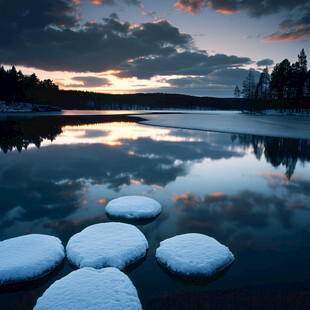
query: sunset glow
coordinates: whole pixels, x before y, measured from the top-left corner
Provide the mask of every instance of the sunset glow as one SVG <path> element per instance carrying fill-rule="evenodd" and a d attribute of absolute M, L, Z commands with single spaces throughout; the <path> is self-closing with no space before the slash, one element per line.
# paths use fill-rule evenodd
<path fill-rule="evenodd" d="M 303 0 L 295 4 L 292 2 L 275 5 L 270 1 L 262 5 L 258 1 L 245 4 L 239 1 L 197 0 L 179 0 L 171 3 L 163 0 L 152 3 L 135 0 L 60 0 L 58 7 L 51 3 L 46 6 L 33 7 L 32 3 L 25 0 L 25 11 L 35 21 L 34 12 L 39 12 L 43 16 L 48 16 L 43 25 L 36 23 L 39 38 L 51 38 L 34 44 L 25 27 L 25 34 L 22 26 L 28 24 L 21 19 L 16 29 L 22 29 L 12 40 L 17 44 L 22 37 L 25 50 L 16 57 L 15 48 L 4 44 L 0 49 L 4 66 L 7 70 L 13 64 L 27 74 L 35 73 L 40 79 L 52 79 L 62 90 L 74 90 L 116 94 L 147 93 L 153 92 L 174 93 L 203 96 L 231 97 L 236 84 L 241 85 L 247 70 L 252 69 L 258 75 L 262 69 L 261 63 L 267 61 L 270 71 L 276 63 L 287 57 L 292 62 L 302 48 L 309 49 L 310 35 L 310 25 L 303 13 L 294 14 L 306 5 L 309 0 Z M 11 8 L 2 8 L 9 16 Z M 231 69 L 235 69 L 234 78 L 230 78 Z M 8 21 L 3 18 L 3 26 Z"/>

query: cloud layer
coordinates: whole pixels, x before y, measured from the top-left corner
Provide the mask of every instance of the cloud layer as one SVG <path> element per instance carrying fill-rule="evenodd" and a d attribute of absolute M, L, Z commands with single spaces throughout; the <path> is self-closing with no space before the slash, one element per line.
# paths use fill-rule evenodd
<path fill-rule="evenodd" d="M 240 57 L 222 54 L 210 55 L 196 48 L 192 36 L 183 32 L 165 20 L 160 20 L 138 24 L 131 24 L 127 22 L 121 22 L 116 14 L 112 14 L 100 22 L 91 22 L 81 23 L 81 11 L 79 7 L 80 1 L 60 0 L 41 0 L 29 1 L 13 0 L 0 2 L 0 47 L 1 61 L 5 64 L 12 64 L 33 67 L 49 71 L 90 72 L 97 73 L 111 70 L 120 78 L 129 78 L 148 79 L 158 76 L 164 76 L 167 82 L 170 75 L 179 75 L 186 78 L 183 81 L 188 86 L 192 84 L 192 79 L 197 78 L 196 83 L 205 88 L 211 80 L 211 75 L 222 85 L 231 85 L 232 79 L 234 85 L 240 82 L 241 75 L 246 75 L 246 71 L 241 67 L 253 63 L 249 57 Z M 107 79 L 97 77 L 93 74 L 86 77 L 81 76 L 73 77 L 73 81 L 81 82 L 68 86 L 77 87 L 97 87 L 110 85 Z M 170 85 L 175 87 L 182 82 L 173 80 Z M 124 1 L 129 4 L 139 4 L 139 1 Z M 115 1 L 101 1 L 101 4 L 110 4 Z"/>
<path fill-rule="evenodd" d="M 279 26 L 278 31 L 264 38 L 262 42 L 270 42 L 293 41 L 301 40 L 306 41 L 310 40 L 310 0 L 298 0 L 294 1 L 288 0 L 262 0 L 258 1 L 248 0 L 214 0 L 210 1 L 204 0 L 180 0 L 174 5 L 181 10 L 185 10 L 193 14 L 201 13 L 205 7 L 214 9 L 217 12 L 221 14 L 228 15 L 242 11 L 246 12 L 249 16 L 257 18 L 280 13 L 290 16 L 284 20 Z"/>

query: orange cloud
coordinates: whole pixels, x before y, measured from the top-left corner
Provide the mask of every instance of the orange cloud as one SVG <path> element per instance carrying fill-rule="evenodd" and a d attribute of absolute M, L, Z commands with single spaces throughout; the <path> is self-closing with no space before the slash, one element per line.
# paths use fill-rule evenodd
<path fill-rule="evenodd" d="M 142 31 L 143 27 L 141 26 L 139 25 L 141 24 L 130 24 L 129 27 L 129 29 L 135 29 L 140 28 Z M 142 29 L 141 29 L 140 27 L 142 27 Z"/>
<path fill-rule="evenodd" d="M 286 175 L 283 173 L 265 172 L 258 172 L 255 174 L 266 179 L 271 180 L 279 180 L 283 182 L 281 183 L 288 184 L 289 182 L 289 180 L 288 180 Z"/>
<path fill-rule="evenodd" d="M 228 9 L 219 9 L 215 11 L 223 15 L 229 15 L 237 13 L 239 11 L 236 11 Z"/>
<path fill-rule="evenodd" d="M 228 196 L 226 194 L 219 192 L 216 192 L 209 194 L 208 197 L 215 198 L 222 198 Z"/>
<path fill-rule="evenodd" d="M 226 198 L 228 196 L 224 193 L 219 192 L 216 192 L 212 193 L 206 196 L 201 199 L 203 203 L 204 202 L 213 202 L 220 201 Z"/>
<path fill-rule="evenodd" d="M 203 8 L 206 4 L 206 0 L 179 0 L 175 5 L 178 9 L 183 10 L 185 10 L 193 14 L 196 14 L 201 12 Z"/>
<path fill-rule="evenodd" d="M 212 8 L 218 13 L 224 15 L 230 15 L 238 12 L 237 10 L 229 6 L 230 5 L 215 4 L 211 1 L 206 2 L 206 0 L 180 0 L 174 5 L 177 7 L 182 10 L 185 10 L 193 14 L 201 13 L 204 7 L 208 6 L 206 7 Z"/>
<path fill-rule="evenodd" d="M 91 3 L 95 5 L 101 5 L 105 3 L 111 2 L 111 0 L 92 0 Z"/>
<path fill-rule="evenodd" d="M 133 184 L 140 184 L 144 183 L 144 179 L 139 179 L 141 180 L 130 180 L 130 183 Z"/>
<path fill-rule="evenodd" d="M 100 199 L 95 202 L 102 204 L 107 204 L 108 203 L 107 199 Z"/>
<path fill-rule="evenodd" d="M 195 194 L 189 193 L 184 193 L 186 194 L 177 195 L 171 198 L 176 202 L 181 202 L 185 204 L 185 205 L 192 206 L 199 206 L 199 202 L 198 199 Z"/>
<path fill-rule="evenodd" d="M 291 42 L 301 40 L 308 41 L 309 43 L 310 39 L 310 26 L 306 27 L 303 25 L 301 25 L 294 30 L 287 32 L 282 33 L 280 32 L 275 33 L 266 37 L 261 41 L 263 42 Z"/>

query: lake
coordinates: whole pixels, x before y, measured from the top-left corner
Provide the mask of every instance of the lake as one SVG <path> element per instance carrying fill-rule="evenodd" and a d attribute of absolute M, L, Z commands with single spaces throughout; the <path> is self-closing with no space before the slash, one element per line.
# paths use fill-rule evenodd
<path fill-rule="evenodd" d="M 137 289 L 143 309 L 305 309 L 310 307 L 310 140 L 223 133 L 151 126 L 139 123 L 143 115 L 134 116 L 124 113 L 80 113 L 55 114 L 47 116 L 36 115 L 4 117 L 0 123 L 0 215 L 0 240 L 31 233 L 43 233 L 59 237 L 65 246 L 71 236 L 92 224 L 111 221 L 105 214 L 105 206 L 112 199 L 127 195 L 143 195 L 154 199 L 161 203 L 163 209 L 161 215 L 149 223 L 134 223 L 145 235 L 149 243 L 148 254 L 142 261 L 124 270 Z M 156 263 L 155 252 L 161 241 L 176 235 L 195 231 L 209 235 L 230 248 L 235 256 L 235 262 L 225 273 L 210 281 L 198 282 L 176 278 L 169 274 Z M 24 285 L 16 285 L 0 288 L 0 303 L 2 309 L 32 309 L 36 301 L 53 282 L 75 270 L 66 260 L 56 271 L 40 280 Z"/>

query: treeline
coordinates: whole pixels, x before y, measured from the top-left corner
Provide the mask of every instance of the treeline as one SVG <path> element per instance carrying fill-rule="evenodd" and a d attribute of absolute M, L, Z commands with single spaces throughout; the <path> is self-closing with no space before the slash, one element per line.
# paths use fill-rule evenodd
<path fill-rule="evenodd" d="M 245 99 L 229 98 L 198 97 L 178 94 L 156 93 L 147 93 L 127 94 L 119 95 L 90 92 L 80 91 L 63 90 L 61 93 L 61 100 L 58 105 L 59 106 L 64 109 L 80 109 L 103 110 L 133 110 L 144 109 L 148 110 L 173 109 L 191 109 L 195 110 L 204 109 L 220 109 L 224 110 L 235 109 L 243 109 L 251 104 Z"/>
<path fill-rule="evenodd" d="M 110 110 L 129 110 L 191 109 L 195 110 L 206 109 L 231 110 L 245 110 L 252 111 L 272 109 L 310 109 L 310 72 L 307 67 L 307 57 L 303 48 L 296 62 L 292 64 L 286 59 L 275 66 L 270 75 L 267 66 L 261 73 L 257 83 L 251 69 L 242 84 L 241 91 L 237 84 L 234 92 L 235 98 L 198 97 L 178 94 L 152 93 L 145 93 L 117 95 L 91 92 L 59 90 L 58 86 L 50 79 L 39 80 L 35 74 L 25 75 L 13 66 L 9 71 L 0 66 L 0 101 L 4 101 L 9 104 L 13 102 L 22 102 L 57 106 L 63 109 Z"/>
<path fill-rule="evenodd" d="M 112 110 L 133 110 L 144 109 L 148 110 L 163 109 L 220 109 L 224 110 L 231 109 L 243 109 L 250 104 L 243 99 L 231 98 L 230 99 L 206 97 L 199 97 L 176 94 L 152 93 L 142 94 L 144 93 L 118 95 L 81 91 L 59 90 L 58 86 L 49 79 L 43 80 L 39 80 L 35 74 L 28 75 L 24 75 L 21 70 L 17 71 L 14 65 L 10 70 L 5 70 L 2 65 L 0 68 L 0 101 L 4 101 L 8 104 L 15 102 L 21 102 L 57 106 L 63 109 Z"/>
<path fill-rule="evenodd" d="M 56 105 L 60 100 L 60 92 L 58 86 L 51 81 L 53 80 L 47 79 L 42 81 L 38 79 L 35 74 L 25 75 L 20 71 L 21 70 L 17 71 L 14 65 L 10 70 L 5 70 L 3 66 L 0 66 L 0 101 L 4 101 L 8 104 L 15 102 L 22 102 L 38 104 L 52 105 Z"/>
<path fill-rule="evenodd" d="M 272 101 L 278 103 L 280 102 L 285 103 L 287 108 L 298 108 L 309 107 L 310 87 L 310 69 L 308 72 L 307 63 L 307 57 L 303 48 L 298 55 L 298 59 L 295 63 L 291 64 L 289 60 L 285 59 L 280 63 L 276 64 L 270 76 L 267 66 L 261 73 L 257 84 L 252 70 L 251 69 L 242 84 L 242 90 L 236 85 L 234 93 L 235 97 L 239 98 L 241 95 L 247 99 L 254 99 L 263 102 L 270 102 Z"/>

